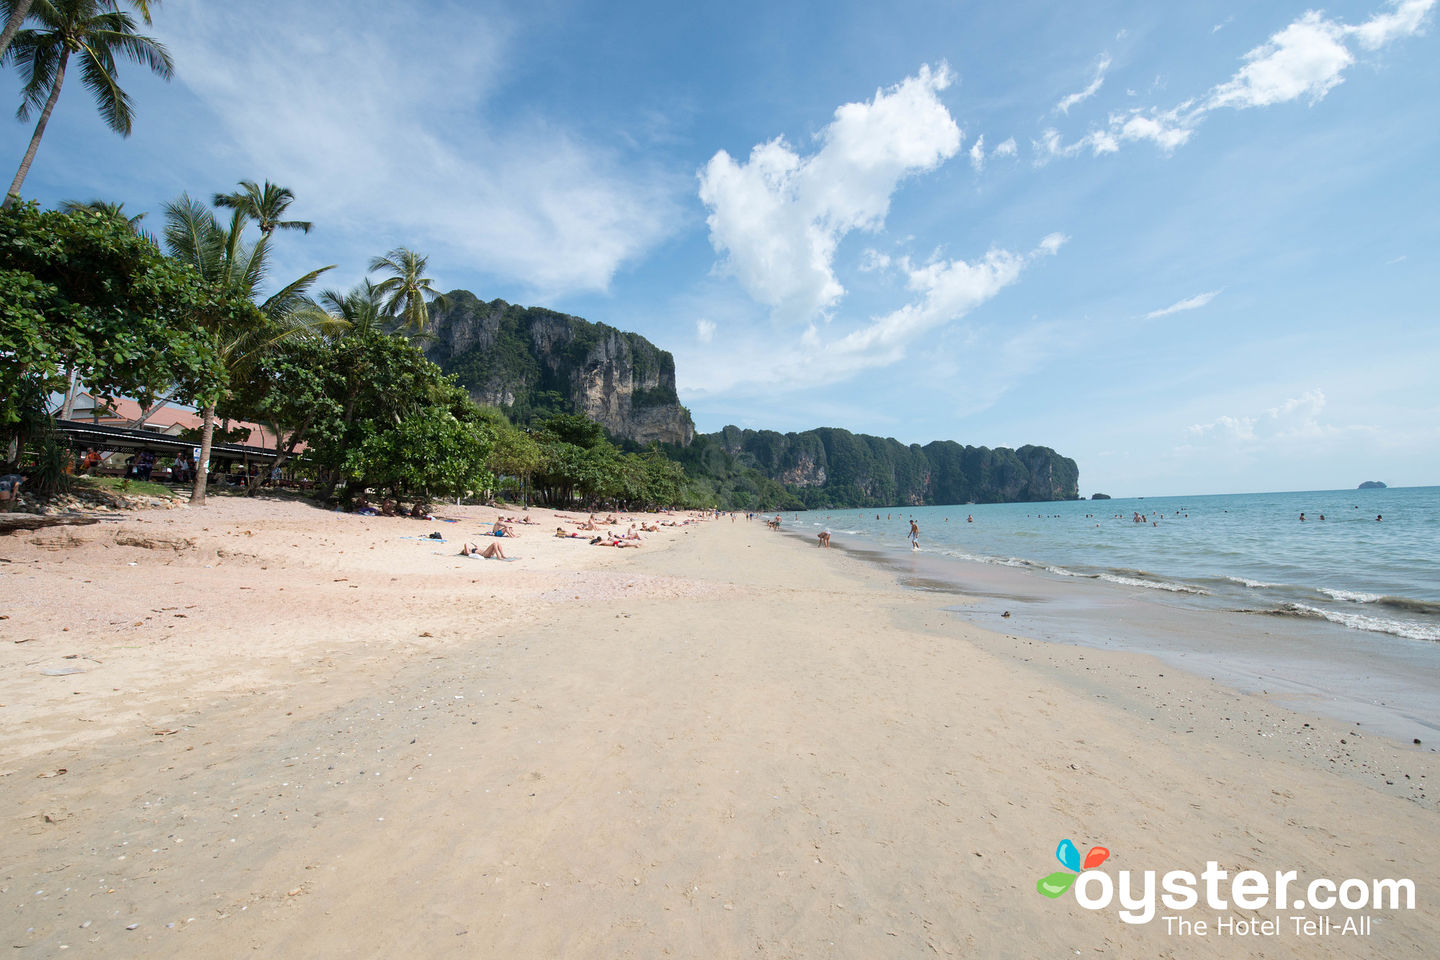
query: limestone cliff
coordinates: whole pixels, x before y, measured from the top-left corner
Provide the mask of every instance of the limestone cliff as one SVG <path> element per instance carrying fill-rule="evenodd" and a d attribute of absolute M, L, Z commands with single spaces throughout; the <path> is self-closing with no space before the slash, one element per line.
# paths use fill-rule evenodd
<path fill-rule="evenodd" d="M 893 439 L 852 433 L 838 428 L 822 428 L 795 433 L 745 430 L 729 425 L 717 433 L 700 435 L 681 458 L 693 475 L 708 476 L 718 491 L 743 491 L 755 503 L 786 503 L 796 506 L 878 506 L 1062 500 L 1078 499 L 1078 469 L 1074 461 L 1047 447 L 1026 445 L 1016 449 L 966 446 L 950 441 L 905 445 Z M 781 487 L 767 488 L 767 480 Z"/>
<path fill-rule="evenodd" d="M 454 376 L 478 402 L 499 406 L 520 422 L 546 412 L 579 412 L 595 420 L 611 434 L 644 444 L 655 440 L 682 446 L 689 444 L 695 433 L 690 414 L 677 400 L 673 357 L 641 336 L 542 308 L 526 308 L 497 299 L 485 303 L 466 290 L 456 290 L 446 295 L 447 306 L 432 312 L 433 339 L 425 347 L 426 356 Z"/>

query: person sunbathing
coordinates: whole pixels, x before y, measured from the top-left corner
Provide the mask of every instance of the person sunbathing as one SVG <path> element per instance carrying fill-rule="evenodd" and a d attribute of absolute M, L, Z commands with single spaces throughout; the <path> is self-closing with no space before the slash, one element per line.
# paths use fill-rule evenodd
<path fill-rule="evenodd" d="M 517 536 L 514 532 L 512 527 L 504 524 L 498 519 L 494 524 L 491 531 L 491 535 L 497 537 L 509 537 L 513 538 Z"/>
<path fill-rule="evenodd" d="M 583 538 L 581 534 L 572 532 L 568 533 L 562 527 L 558 527 L 555 534 L 556 538 Z"/>
<path fill-rule="evenodd" d="M 597 531 L 602 528 L 592 520 L 590 520 L 585 522 L 577 524 L 578 529 L 590 531 Z"/>
<path fill-rule="evenodd" d="M 505 555 L 499 543 L 490 543 L 482 550 L 477 544 L 468 542 L 463 544 L 459 555 L 467 557 L 474 557 L 490 559 L 495 558 L 505 560 L 509 559 Z"/>
<path fill-rule="evenodd" d="M 612 533 L 607 540 L 607 537 L 597 536 L 589 541 L 590 545 L 597 545 L 621 548 L 622 547 L 639 547 L 642 545 L 637 541 L 628 541 L 614 537 Z"/>

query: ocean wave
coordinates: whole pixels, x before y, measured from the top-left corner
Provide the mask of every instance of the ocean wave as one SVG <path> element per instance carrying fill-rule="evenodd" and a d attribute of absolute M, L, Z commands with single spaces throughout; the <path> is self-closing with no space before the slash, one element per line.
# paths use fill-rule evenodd
<path fill-rule="evenodd" d="M 1112 574 L 1102 573 L 1098 578 L 1106 581 L 1127 586 L 1141 587 L 1175 593 L 1182 593 L 1205 596 L 1209 595 L 1208 591 L 1197 587 L 1167 581 Z"/>
<path fill-rule="evenodd" d="M 1255 580 L 1243 577 L 1231 576 L 1226 576 L 1225 579 L 1231 582 L 1239 584 L 1247 587 L 1259 589 L 1264 588 L 1271 588 L 1281 586 L 1278 584 Z"/>
<path fill-rule="evenodd" d="M 1440 603 L 1401 596 L 1380 594 L 1321 587 L 1318 591 L 1338 601 L 1363 604 L 1372 604 L 1406 612 L 1440 616 Z"/>
<path fill-rule="evenodd" d="M 1384 595 L 1378 594 L 1320 587 L 1318 591 L 1336 600 L 1357 603 L 1372 603 L 1382 599 Z"/>
<path fill-rule="evenodd" d="M 1286 603 L 1275 609 L 1255 611 L 1271 615 L 1321 619 L 1358 630 L 1387 634 L 1417 641 L 1440 641 L 1440 627 L 1419 622 L 1377 617 L 1343 611 L 1327 610 L 1299 603 Z"/>

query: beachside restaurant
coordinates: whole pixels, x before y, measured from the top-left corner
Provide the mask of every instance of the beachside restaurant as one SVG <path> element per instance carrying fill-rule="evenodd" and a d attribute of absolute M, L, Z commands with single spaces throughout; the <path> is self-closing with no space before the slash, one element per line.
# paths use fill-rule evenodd
<path fill-rule="evenodd" d="M 104 475 L 126 476 L 123 460 L 128 456 L 136 458 L 147 452 L 155 456 L 155 467 L 149 478 L 161 483 L 173 480 L 170 465 L 177 456 L 193 464 L 198 445 L 179 437 L 149 430 L 119 427 L 57 418 L 53 421 L 55 429 L 73 449 L 98 451 L 102 462 L 92 471 Z M 262 447 L 234 444 L 212 444 L 209 482 L 246 486 L 255 478 L 269 476 L 269 469 L 276 459 L 276 452 Z"/>

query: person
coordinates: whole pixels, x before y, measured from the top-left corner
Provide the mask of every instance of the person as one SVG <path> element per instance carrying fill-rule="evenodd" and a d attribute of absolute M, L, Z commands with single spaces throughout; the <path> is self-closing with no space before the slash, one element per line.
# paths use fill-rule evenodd
<path fill-rule="evenodd" d="M 172 480 L 177 483 L 184 483 L 189 479 L 188 474 L 188 463 L 183 454 L 177 454 L 172 463 Z"/>
<path fill-rule="evenodd" d="M 817 535 L 818 539 L 818 546 L 825 548 L 830 548 L 831 534 L 829 530 L 824 530 Z"/>
<path fill-rule="evenodd" d="M 8 474 L 0 477 L 0 511 L 8 512 L 14 501 L 18 498 L 24 478 L 17 474 Z"/>
<path fill-rule="evenodd" d="M 1382 522 L 1382 515 L 1377 514 L 1376 521 L 1378 522 Z"/>
<path fill-rule="evenodd" d="M 494 523 L 490 534 L 495 537 L 509 537 L 513 538 L 517 536 L 514 532 L 512 527 L 503 524 L 497 519 Z"/>
<path fill-rule="evenodd" d="M 136 473 L 139 480 L 150 481 L 155 462 L 155 456 L 153 452 L 147 449 L 141 452 L 136 462 Z"/>
<path fill-rule="evenodd" d="M 432 509 L 430 504 L 422 502 L 416 502 L 409 513 L 412 518 L 434 520 Z"/>
<path fill-rule="evenodd" d="M 919 534 L 917 523 L 912 516 L 910 520 L 910 531 L 909 536 L 912 546 L 912 550 L 916 550 L 920 549 L 918 540 Z"/>
<path fill-rule="evenodd" d="M 611 532 L 608 539 L 604 536 L 597 536 L 589 541 L 590 545 L 599 545 L 619 548 L 628 547 L 640 548 L 641 544 L 637 541 L 629 541 L 615 537 Z"/>
<path fill-rule="evenodd" d="M 1301 522 L 1305 522 L 1306 520 L 1305 514 L 1302 511 L 1299 516 L 1299 521 Z"/>
<path fill-rule="evenodd" d="M 468 542 L 463 544 L 459 555 L 467 557 L 488 559 L 496 558 L 508 561 L 499 543 L 493 542 L 487 545 L 483 550 L 475 543 Z"/>

